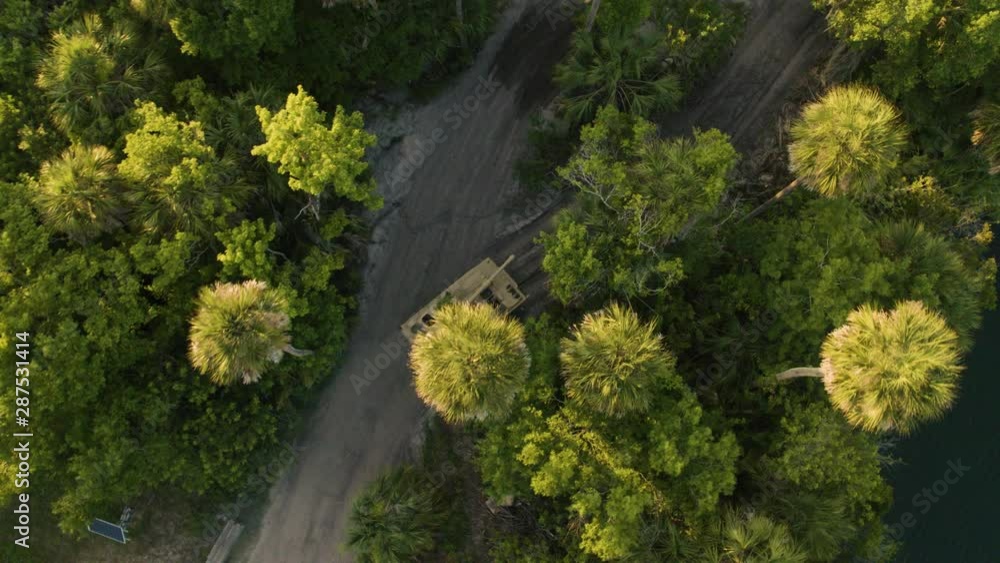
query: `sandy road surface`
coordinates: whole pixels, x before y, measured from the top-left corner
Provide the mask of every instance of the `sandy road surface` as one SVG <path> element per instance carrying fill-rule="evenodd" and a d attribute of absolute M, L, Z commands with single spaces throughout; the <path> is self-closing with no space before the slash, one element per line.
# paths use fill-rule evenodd
<path fill-rule="evenodd" d="M 406 180 L 384 186 L 388 212 L 379 217 L 369 252 L 359 324 L 354 330 L 342 371 L 325 391 L 321 405 L 303 439 L 301 454 L 287 476 L 275 486 L 249 561 L 256 563 L 285 563 L 344 562 L 353 560 L 342 550 L 346 509 L 355 492 L 381 469 L 404 455 L 425 410 L 412 391 L 404 352 L 380 370 L 399 340 L 399 323 L 480 259 L 497 239 L 495 228 L 513 188 L 512 169 L 531 122 L 527 110 L 550 89 L 537 85 L 546 82 L 552 62 L 564 52 L 558 41 L 567 34 L 549 33 L 524 52 L 525 43 L 506 42 L 507 34 L 526 4 L 515 1 L 475 64 L 448 91 L 414 114 L 414 133 L 402 139 L 379 162 L 375 174 L 382 179 L 389 171 Z M 366 375 L 380 375 L 357 393 L 349 375 Z M 475 109 L 455 111 L 455 104 Z M 511 59 L 515 51 L 525 56 Z"/>
<path fill-rule="evenodd" d="M 762 132 L 771 129 L 791 87 L 803 77 L 823 52 L 831 46 L 831 41 L 824 32 L 826 22 L 822 15 L 814 11 L 807 0 L 751 0 L 746 32 L 735 48 L 733 58 L 681 110 L 660 124 L 663 135 L 688 134 L 695 125 L 702 129 L 717 128 L 730 134 L 735 145 L 742 153 L 751 150 Z"/>
<path fill-rule="evenodd" d="M 536 268 L 541 254 L 529 243 L 551 213 L 516 232 L 498 239 L 514 213 L 521 214 L 535 196 L 518 194 L 512 179 L 513 167 L 530 125 L 530 110 L 547 101 L 552 92 L 546 76 L 565 50 L 568 28 L 538 17 L 537 0 L 514 0 L 474 65 L 448 91 L 414 113 L 413 132 L 388 150 L 376 166 L 378 176 L 395 171 L 400 182 L 383 185 L 387 210 L 379 217 L 369 252 L 359 323 L 353 334 L 342 371 L 323 392 L 321 405 L 302 438 L 300 455 L 286 476 L 273 488 L 269 506 L 247 552 L 250 563 L 338 563 L 354 561 L 342 548 L 349 501 L 374 474 L 405 457 L 426 410 L 413 393 L 403 349 L 389 362 L 401 321 L 485 255 L 498 259 L 514 251 L 521 255 L 513 270 L 537 301 L 545 286 Z M 685 133 L 694 125 L 720 128 L 731 133 L 742 150 L 752 145 L 754 131 L 772 120 L 790 83 L 798 79 L 822 50 L 822 21 L 805 0 L 758 0 L 753 8 L 746 37 L 737 47 L 733 58 L 678 117 L 663 128 L 668 133 Z M 368 385 L 356 388 L 356 381 L 366 373 L 375 379 Z M 471 111 L 455 111 L 455 104 L 465 104 Z"/>

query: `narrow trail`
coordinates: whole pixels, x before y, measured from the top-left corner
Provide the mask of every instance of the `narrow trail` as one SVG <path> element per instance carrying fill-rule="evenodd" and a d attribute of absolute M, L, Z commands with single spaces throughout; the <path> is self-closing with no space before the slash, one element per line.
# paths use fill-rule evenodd
<path fill-rule="evenodd" d="M 298 444 L 298 457 L 286 475 L 274 487 L 259 529 L 251 530 L 239 560 L 257 563 L 337 563 L 354 561 L 344 549 L 346 519 L 351 499 L 367 481 L 387 467 L 412 455 L 413 439 L 427 410 L 414 394 L 398 327 L 405 318 L 486 255 L 498 260 L 513 252 L 519 256 L 512 269 L 536 307 L 545 300 L 544 277 L 539 270 L 541 251 L 531 241 L 567 198 L 520 193 L 513 179 L 514 164 L 527 142 L 532 110 L 550 101 L 554 93 L 549 77 L 553 66 L 565 53 L 571 28 L 569 22 L 550 23 L 545 10 L 554 10 L 558 2 L 513 0 L 474 64 L 448 90 L 414 112 L 412 132 L 384 152 L 374 170 L 379 179 L 393 173 L 397 181 L 381 183 L 387 209 L 377 218 L 364 275 L 359 322 L 353 333 L 341 371 L 322 392 L 321 402 Z M 703 93 L 663 129 L 669 134 L 689 133 L 691 126 L 717 127 L 730 133 L 741 150 L 753 145 L 753 133 L 773 120 L 788 90 L 827 47 L 821 33 L 823 21 L 806 0 L 759 0 L 753 5 L 748 28 L 731 61 L 702 89 Z M 514 215 L 543 204 L 544 210 L 532 223 L 511 228 Z"/>

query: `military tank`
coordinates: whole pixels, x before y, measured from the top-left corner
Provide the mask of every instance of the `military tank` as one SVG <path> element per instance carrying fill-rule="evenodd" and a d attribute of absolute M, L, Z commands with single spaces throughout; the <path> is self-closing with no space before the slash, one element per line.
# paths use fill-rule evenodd
<path fill-rule="evenodd" d="M 486 302 L 506 313 L 513 310 L 524 302 L 526 298 L 515 281 L 504 269 L 516 258 L 512 254 L 499 267 L 490 257 L 484 260 L 464 274 L 401 325 L 402 334 L 410 341 L 418 334 L 428 329 L 434 322 L 434 312 L 440 306 L 451 301 Z"/>

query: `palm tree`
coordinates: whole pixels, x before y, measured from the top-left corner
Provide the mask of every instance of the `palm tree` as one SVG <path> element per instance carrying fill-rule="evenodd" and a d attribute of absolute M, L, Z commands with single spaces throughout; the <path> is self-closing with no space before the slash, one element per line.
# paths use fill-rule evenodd
<path fill-rule="evenodd" d="M 602 311 L 586 315 L 581 323 L 571 331 L 571 337 L 562 340 L 560 357 L 568 397 L 583 406 L 609 416 L 616 417 L 647 411 L 659 386 L 676 377 L 674 370 L 675 358 L 662 345 L 653 323 L 642 323 L 634 312 L 617 304 L 613 304 Z"/>
<path fill-rule="evenodd" d="M 289 191 L 287 177 L 277 171 L 277 166 L 262 158 L 257 158 L 251 155 L 252 147 L 266 142 L 255 108 L 260 106 L 272 109 L 279 108 L 284 101 L 271 86 L 258 87 L 251 84 L 247 89 L 226 97 L 219 98 L 217 108 L 207 116 L 200 117 L 206 142 L 220 155 L 226 169 L 239 168 L 246 174 L 250 184 L 262 185 L 267 196 L 273 200 L 280 200 Z"/>
<path fill-rule="evenodd" d="M 206 141 L 219 153 L 259 167 L 268 166 L 267 160 L 253 157 L 250 153 L 254 146 L 267 142 L 254 107 L 260 106 L 272 109 L 281 106 L 283 100 L 271 86 L 258 87 L 251 84 L 247 89 L 226 97 L 218 98 L 218 105 L 208 118 L 201 120 Z"/>
<path fill-rule="evenodd" d="M 238 379 L 246 384 L 258 381 L 269 365 L 278 364 L 286 353 L 296 356 L 308 355 L 313 352 L 293 348 L 289 334 L 290 323 L 287 300 L 279 293 L 267 287 L 264 282 L 249 280 L 242 283 L 216 283 L 213 287 L 203 287 L 197 299 L 197 311 L 191 322 L 189 345 L 189 357 L 194 366 L 218 385 L 230 385 Z"/>
<path fill-rule="evenodd" d="M 530 361 L 522 326 L 485 303 L 452 302 L 444 305 L 434 313 L 434 323 L 429 330 L 415 337 L 410 357 L 410 365 L 415 375 L 416 392 L 423 401 L 432 407 L 448 422 L 462 422 L 499 416 L 508 413 L 516 394 L 523 386 L 527 377 Z"/>
<path fill-rule="evenodd" d="M 759 513 L 740 513 L 729 508 L 721 520 L 715 543 L 707 549 L 702 559 L 706 563 L 806 563 L 807 555 L 795 542 L 787 527 Z"/>
<path fill-rule="evenodd" d="M 852 520 L 848 510 L 847 496 L 824 494 L 818 493 L 790 485 L 773 491 L 763 497 L 762 509 L 782 522 L 786 522 L 797 543 L 814 561 L 834 561 L 849 541 L 857 535 L 858 531 Z"/>
<path fill-rule="evenodd" d="M 678 78 L 666 70 L 662 55 L 662 41 L 659 35 L 634 34 L 620 29 L 608 34 L 578 32 L 574 36 L 570 54 L 565 61 L 556 68 L 554 79 L 562 92 L 562 109 L 569 118 L 577 122 L 589 121 L 601 106 L 610 104 L 630 114 L 645 116 L 656 110 L 675 108 L 682 95 Z"/>
<path fill-rule="evenodd" d="M 991 166 L 990 174 L 1000 174 L 1000 103 L 988 103 L 983 105 L 973 113 L 974 132 L 971 141 L 980 149 Z"/>
<path fill-rule="evenodd" d="M 357 556 L 360 563 L 401 563 L 413 561 L 433 548 L 443 522 L 442 514 L 436 498 L 436 492 L 426 480 L 411 466 L 403 466 L 377 477 L 353 502 L 347 534 L 347 545 Z"/>
<path fill-rule="evenodd" d="M 796 178 L 791 183 L 749 214 L 743 220 L 755 217 L 799 186 L 804 185 L 827 197 L 852 193 L 863 193 L 881 185 L 897 165 L 900 154 L 907 142 L 907 134 L 897 109 L 876 91 L 860 84 L 834 87 L 818 101 L 806 106 L 800 119 L 791 126 L 791 142 L 789 146 L 790 168 Z"/>
<path fill-rule="evenodd" d="M 938 314 L 927 309 L 919 301 L 904 301 L 888 312 L 865 305 L 852 312 L 844 325 L 829 334 L 822 345 L 822 366 L 815 368 L 794 368 L 777 375 L 778 380 L 800 377 L 821 377 L 834 406 L 843 412 L 849 423 L 869 431 L 897 431 L 903 434 L 909 433 L 921 422 L 939 417 L 950 407 L 956 395 L 958 379 L 962 369 L 959 363 L 960 353 L 957 335 Z"/>
<path fill-rule="evenodd" d="M 37 83 L 51 101 L 52 116 L 55 122 L 63 131 L 79 138 L 98 141 L 114 132 L 114 118 L 124 113 L 136 98 L 141 97 L 164 72 L 166 67 L 155 50 L 139 50 L 133 32 L 122 24 L 106 25 L 97 15 L 87 15 L 66 30 L 54 33 L 50 50 L 41 63 Z"/>
<path fill-rule="evenodd" d="M 113 152 L 102 146 L 86 146 L 73 144 L 58 159 L 44 163 L 41 167 L 37 187 L 32 195 L 36 206 L 47 224 L 56 230 L 65 233 L 79 242 L 84 242 L 121 226 L 120 189 Z"/>
<path fill-rule="evenodd" d="M 899 269 L 897 281 L 890 282 L 901 297 L 923 300 L 926 305 L 940 312 L 959 336 L 959 345 L 964 350 L 971 346 L 975 329 L 980 326 L 982 314 L 982 294 L 985 286 L 992 292 L 993 284 L 992 276 L 988 276 L 988 282 L 984 284 L 978 271 L 966 264 L 962 256 L 954 247 L 951 241 L 924 228 L 921 224 L 906 220 L 881 226 L 878 231 L 878 241 L 882 254 L 903 267 Z"/>

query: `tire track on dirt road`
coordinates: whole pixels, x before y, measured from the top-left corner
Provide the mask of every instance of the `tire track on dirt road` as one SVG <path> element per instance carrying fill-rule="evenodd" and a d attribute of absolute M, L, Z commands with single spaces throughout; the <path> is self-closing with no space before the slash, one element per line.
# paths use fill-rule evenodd
<path fill-rule="evenodd" d="M 352 334 L 340 372 L 322 392 L 319 406 L 300 439 L 298 460 L 273 488 L 260 527 L 246 538 L 241 560 L 253 563 L 346 563 L 354 560 L 343 548 L 349 503 L 362 486 L 383 469 L 407 457 L 426 410 L 412 391 L 404 346 L 399 345 L 399 326 L 410 314 L 485 256 L 501 259 L 514 250 L 525 256 L 513 266 L 518 276 L 531 277 L 529 292 L 536 306 L 544 296 L 544 277 L 537 272 L 542 254 L 530 242 L 552 217 L 551 209 L 530 224 L 498 240 L 498 226 L 514 202 L 532 197 L 518 192 L 513 179 L 514 163 L 526 144 L 531 110 L 547 103 L 554 92 L 549 82 L 552 67 L 565 51 L 570 29 L 567 21 L 553 25 L 538 10 L 557 9 L 558 2 L 542 3 L 532 0 L 513 0 L 474 64 L 451 87 L 415 113 L 413 133 L 391 147 L 375 166 L 377 177 L 408 160 L 412 165 L 396 184 L 382 186 L 387 204 L 375 227 L 365 269 L 358 324 Z M 730 133 L 740 149 L 753 144 L 753 132 L 773 121 L 789 88 L 810 68 L 827 44 L 819 36 L 824 23 L 805 0 L 755 0 L 745 36 L 736 47 L 731 61 L 662 129 L 669 134 L 688 134 L 692 126 L 719 128 Z M 500 83 L 490 94 L 481 96 L 483 81 Z M 447 113 L 474 97 L 466 112 Z M 527 12 L 531 24 L 515 26 Z M 552 207 L 563 205 L 567 198 L 553 198 Z"/>
<path fill-rule="evenodd" d="M 426 409 L 413 393 L 398 330 L 403 320 L 464 271 L 482 259 L 487 247 L 496 240 L 495 225 L 513 190 L 513 168 L 530 126 L 529 108 L 538 105 L 551 91 L 547 84 L 552 65 L 564 53 L 570 22 L 555 30 L 540 29 L 533 35 L 518 34 L 518 44 L 506 39 L 531 0 L 514 0 L 472 67 L 445 92 L 414 112 L 413 132 L 387 150 L 374 166 L 375 177 L 393 177 L 395 181 L 380 184 L 388 209 L 377 220 L 365 269 L 358 324 L 354 328 L 340 373 L 322 392 L 321 402 L 301 439 L 299 459 L 273 488 L 258 531 L 246 540 L 244 560 L 256 563 L 340 563 L 354 560 L 343 548 L 346 517 L 351 499 L 366 482 L 386 467 L 406 458 Z M 514 50 L 526 64 L 505 64 Z M 373 377 L 354 387 L 367 372 Z"/>
<path fill-rule="evenodd" d="M 774 133 L 778 117 L 791 92 L 834 44 L 825 32 L 826 19 L 813 9 L 808 0 L 753 0 L 747 3 L 747 25 L 729 60 L 676 111 L 656 120 L 662 137 L 690 135 L 694 127 L 702 129 L 716 128 L 730 135 L 732 142 L 744 157 L 750 154 L 764 138 Z M 532 252 L 533 240 L 541 231 L 551 228 L 555 209 L 566 205 L 571 197 L 560 197 L 535 221 L 490 249 L 490 255 L 495 257 L 515 254 L 519 257 L 510 268 L 529 299 L 521 311 L 528 315 L 544 309 L 546 276 L 540 271 L 542 252 Z"/>

